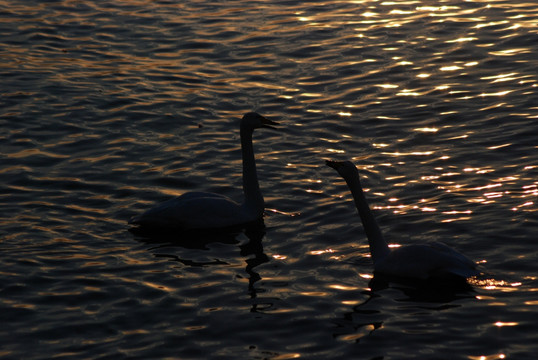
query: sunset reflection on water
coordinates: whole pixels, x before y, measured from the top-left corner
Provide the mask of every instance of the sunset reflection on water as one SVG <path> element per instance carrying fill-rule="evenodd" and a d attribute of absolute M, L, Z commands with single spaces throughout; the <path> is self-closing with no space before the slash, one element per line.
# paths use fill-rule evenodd
<path fill-rule="evenodd" d="M 2 153 L 0 204 L 0 247 L 6 255 L 0 261 L 3 355 L 8 358 L 97 357 L 180 358 L 388 358 L 445 356 L 472 359 L 532 358 L 536 352 L 536 296 L 537 168 L 536 121 L 538 117 L 536 44 L 538 11 L 535 3 L 499 1 L 333 1 L 287 2 L 127 1 L 105 2 L 0 0 L 0 54 L 2 58 L 0 102 Z M 282 124 L 280 131 L 253 134 L 260 186 L 266 202 L 265 228 L 257 234 L 219 234 L 206 244 L 188 247 L 169 241 L 146 241 L 127 231 L 126 220 L 157 203 L 189 191 L 212 191 L 240 201 L 242 168 L 238 120 L 247 111 L 256 111 Z M 485 274 L 472 280 L 472 292 L 420 291 L 402 286 L 372 287 L 374 276 L 367 240 L 345 183 L 323 164 L 326 159 L 354 161 L 360 171 L 368 203 L 392 248 L 429 240 L 444 241 L 476 261 Z"/>

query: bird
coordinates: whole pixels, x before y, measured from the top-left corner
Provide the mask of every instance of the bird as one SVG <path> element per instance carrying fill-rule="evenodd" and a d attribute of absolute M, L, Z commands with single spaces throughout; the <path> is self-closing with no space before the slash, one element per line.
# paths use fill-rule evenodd
<path fill-rule="evenodd" d="M 390 277 L 423 281 L 439 280 L 456 281 L 465 280 L 479 274 L 476 263 L 450 247 L 440 242 L 432 242 L 406 245 L 392 249 L 387 244 L 366 200 L 361 184 L 358 170 L 351 161 L 335 161 L 327 160 L 325 164 L 336 170 L 346 182 L 352 195 L 368 239 L 369 247 L 374 266 L 374 274 Z"/>
<path fill-rule="evenodd" d="M 256 221 L 263 218 L 264 208 L 264 200 L 259 186 L 252 142 L 253 130 L 260 128 L 276 129 L 277 122 L 270 120 L 255 112 L 247 112 L 240 121 L 240 133 L 243 171 L 242 176 L 244 201 L 240 203 L 220 194 L 205 192 L 188 192 L 159 204 L 143 213 L 131 218 L 128 223 L 141 229 L 152 230 L 206 230 L 221 229 L 239 226 Z"/>

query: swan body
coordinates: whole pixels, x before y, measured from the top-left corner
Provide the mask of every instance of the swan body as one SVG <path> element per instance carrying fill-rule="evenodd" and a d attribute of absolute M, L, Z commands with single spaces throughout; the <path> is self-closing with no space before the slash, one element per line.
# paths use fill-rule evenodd
<path fill-rule="evenodd" d="M 463 255 L 442 243 L 436 242 L 403 246 L 391 250 L 385 241 L 368 205 L 361 185 L 358 170 L 350 161 L 326 161 L 327 165 L 335 169 L 345 180 L 351 192 L 368 239 L 370 250 L 374 264 L 374 272 L 389 276 L 401 278 L 411 278 L 420 280 L 466 278 L 478 275 L 476 264 Z"/>
<path fill-rule="evenodd" d="M 240 124 L 240 131 L 243 167 L 243 182 L 244 202 L 240 204 L 229 198 L 219 194 L 204 192 L 189 192 L 164 202 L 129 220 L 129 224 L 136 225 L 142 228 L 151 229 L 177 229 L 192 230 L 217 229 L 238 226 L 263 218 L 264 202 L 258 183 L 252 141 L 253 131 L 258 128 L 275 128 L 271 125 L 279 125 L 256 113 L 252 112 L 244 115 Z"/>

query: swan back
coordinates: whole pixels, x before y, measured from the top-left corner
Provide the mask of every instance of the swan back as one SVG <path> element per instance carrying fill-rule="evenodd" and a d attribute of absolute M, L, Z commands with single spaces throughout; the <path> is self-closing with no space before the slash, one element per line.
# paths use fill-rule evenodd
<path fill-rule="evenodd" d="M 408 278 L 425 279 L 440 279 L 452 277 L 457 277 L 466 278 L 478 275 L 476 264 L 460 253 L 440 242 L 408 245 L 393 249 L 387 257 L 374 265 L 374 271 L 384 274 Z"/>
<path fill-rule="evenodd" d="M 258 216 L 244 210 L 244 207 L 227 197 L 218 194 L 203 192 L 190 192 L 182 195 L 159 204 L 142 214 L 132 218 L 129 223 L 133 225 L 138 225 L 146 228 L 165 229 L 181 229 L 185 230 L 198 229 L 215 229 L 237 225 L 255 220 Z"/>

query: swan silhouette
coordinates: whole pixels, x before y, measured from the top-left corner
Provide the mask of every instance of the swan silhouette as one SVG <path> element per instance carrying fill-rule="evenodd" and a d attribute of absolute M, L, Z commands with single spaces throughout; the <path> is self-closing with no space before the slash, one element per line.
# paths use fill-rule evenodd
<path fill-rule="evenodd" d="M 160 204 L 139 215 L 135 216 L 129 220 L 129 224 L 148 230 L 168 230 L 172 229 L 191 230 L 204 230 L 217 229 L 240 226 L 261 219 L 264 211 L 264 200 L 260 190 L 257 175 L 252 140 L 253 130 L 260 128 L 267 128 L 276 129 L 272 126 L 279 124 L 253 112 L 249 112 L 242 117 L 240 124 L 240 132 L 243 168 L 243 182 L 244 202 L 240 204 L 223 195 L 205 192 L 189 192 Z"/>
<path fill-rule="evenodd" d="M 361 184 L 358 171 L 354 164 L 349 161 L 331 161 L 327 160 L 325 164 L 336 170 L 346 182 L 351 192 L 369 242 L 369 246 L 374 265 L 374 273 L 391 277 L 424 280 L 434 280 L 439 279 L 454 280 L 465 279 L 479 274 L 476 264 L 463 255 L 444 244 L 437 242 L 403 246 L 391 250 L 384 239 L 377 223 L 367 203 Z"/>

